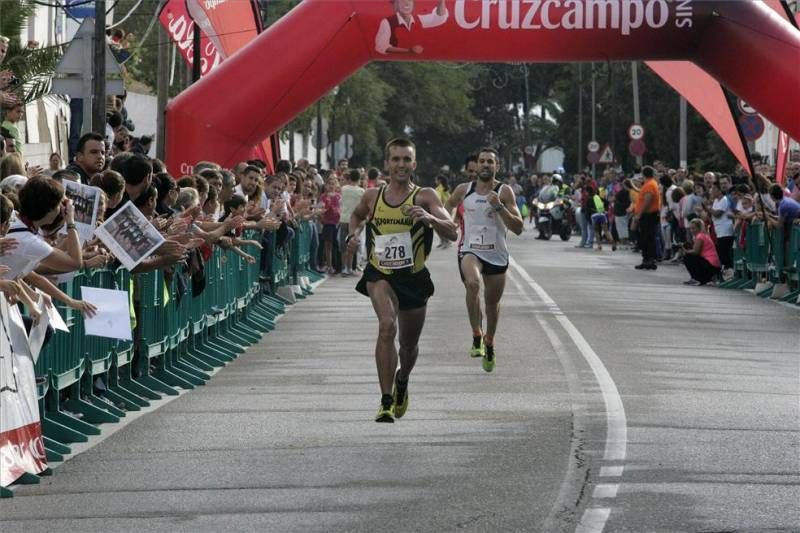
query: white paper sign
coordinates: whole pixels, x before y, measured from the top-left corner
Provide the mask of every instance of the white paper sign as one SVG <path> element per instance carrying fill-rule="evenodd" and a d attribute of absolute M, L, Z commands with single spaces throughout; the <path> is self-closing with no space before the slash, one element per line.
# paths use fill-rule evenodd
<path fill-rule="evenodd" d="M 49 316 L 47 312 L 41 312 L 39 322 L 31 328 L 29 339 L 29 345 L 31 354 L 34 364 L 37 362 L 43 345 L 49 323 Z M 39 309 L 42 310 L 46 307 L 43 301 L 43 297 L 40 295 L 36 303 Z"/>
<path fill-rule="evenodd" d="M 68 327 L 55 306 L 56 305 L 51 306 L 46 308 L 46 312 L 50 325 L 56 330 L 67 332 L 70 332 Z"/>
<path fill-rule="evenodd" d="M 87 241 L 91 239 L 94 233 L 101 196 L 102 190 L 98 188 L 67 180 L 63 180 L 66 195 L 72 202 L 75 209 L 74 218 L 80 241 L 82 245 Z M 66 226 L 59 232 L 66 235 Z"/>
<path fill-rule="evenodd" d="M 8 315 L 1 317 L 7 326 L 11 344 L 14 353 L 19 355 L 31 357 L 31 353 L 27 334 L 18 305 L 10 305 L 4 307 L 3 312 Z"/>
<path fill-rule="evenodd" d="M 142 261 L 149 257 L 163 243 L 165 239 L 137 208 L 129 201 L 96 230 L 95 234 L 121 262 L 127 270 L 131 270 Z"/>
<path fill-rule="evenodd" d="M 129 300 L 127 291 L 122 291 L 81 286 L 81 299 L 92 304 L 98 309 L 94 317 L 84 317 L 85 334 L 90 335 L 125 340 L 132 340 Z"/>

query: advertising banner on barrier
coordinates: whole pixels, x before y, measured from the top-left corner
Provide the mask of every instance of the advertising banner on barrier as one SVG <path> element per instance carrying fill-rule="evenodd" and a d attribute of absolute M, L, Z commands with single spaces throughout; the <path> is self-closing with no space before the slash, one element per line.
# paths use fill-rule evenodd
<path fill-rule="evenodd" d="M 162 8 L 159 14 L 159 20 L 171 38 L 175 42 L 180 53 L 190 67 L 193 63 L 193 43 L 194 23 L 187 9 L 185 0 L 168 0 Z M 203 33 L 201 28 L 201 77 L 206 75 L 221 63 L 223 57 L 211 39 Z"/>
<path fill-rule="evenodd" d="M 25 473 L 39 474 L 47 468 L 46 456 L 40 423 L 33 361 L 27 351 L 15 349 L 15 339 L 19 342 L 23 342 L 17 331 L 19 321 L 13 319 L 13 314 L 19 314 L 17 306 L 9 306 L 5 298 L 0 298 L 0 486 L 8 486 Z M 23 327 L 22 335 L 26 344 L 27 340 Z"/>

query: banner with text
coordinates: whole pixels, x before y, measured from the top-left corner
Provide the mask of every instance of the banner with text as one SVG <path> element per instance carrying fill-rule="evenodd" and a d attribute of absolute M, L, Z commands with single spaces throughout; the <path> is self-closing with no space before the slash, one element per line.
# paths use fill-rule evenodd
<path fill-rule="evenodd" d="M 159 13 L 159 21 L 176 44 L 180 53 L 190 67 L 193 63 L 193 41 L 194 23 L 187 9 L 185 0 L 168 0 Z M 201 77 L 206 75 L 222 62 L 222 56 L 212 40 L 203 33 L 201 28 Z"/>
<path fill-rule="evenodd" d="M 25 473 L 38 474 L 47 468 L 46 454 L 40 424 L 34 369 L 34 363 L 29 354 L 27 337 L 17 306 L 9 306 L 5 298 L 0 298 L 0 486 L 8 486 Z"/>

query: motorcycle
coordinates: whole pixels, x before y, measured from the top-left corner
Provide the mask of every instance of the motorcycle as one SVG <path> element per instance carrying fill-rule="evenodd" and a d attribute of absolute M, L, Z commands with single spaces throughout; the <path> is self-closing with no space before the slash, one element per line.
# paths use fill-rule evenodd
<path fill-rule="evenodd" d="M 569 241 L 571 237 L 574 217 L 572 202 L 567 198 L 558 198 L 552 201 L 544 202 L 537 199 L 534 204 L 537 210 L 537 228 L 539 232 L 538 238 L 549 241 L 553 234 L 558 234 L 562 241 Z"/>

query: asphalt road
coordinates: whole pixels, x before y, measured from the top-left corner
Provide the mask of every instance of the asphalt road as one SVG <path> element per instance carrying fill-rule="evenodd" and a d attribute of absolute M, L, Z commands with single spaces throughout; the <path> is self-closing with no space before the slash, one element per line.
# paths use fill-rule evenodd
<path fill-rule="evenodd" d="M 541 242 L 530 231 L 510 242 L 516 264 L 510 270 L 497 342 L 498 367 L 489 375 L 468 354 L 470 335 L 453 249 L 434 252 L 429 262 L 437 290 L 430 303 L 418 364 L 410 380 L 410 411 L 394 425 L 372 422 L 380 398 L 372 353 L 377 326 L 369 301 L 352 290 L 356 279 L 331 278 L 319 287 L 316 295 L 293 306 L 274 331 L 202 387 L 129 424 L 99 444 L 62 465 L 39 485 L 18 488 L 13 499 L 0 501 L 0 532 L 70 531 L 544 531 L 800 531 L 800 311 L 736 291 L 683 286 L 681 267 L 663 267 L 652 273 L 632 270 L 636 257 L 629 252 L 577 250 L 559 241 Z"/>

